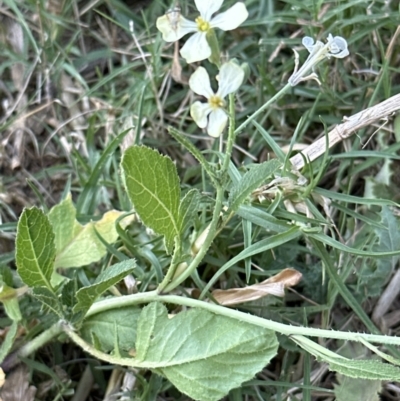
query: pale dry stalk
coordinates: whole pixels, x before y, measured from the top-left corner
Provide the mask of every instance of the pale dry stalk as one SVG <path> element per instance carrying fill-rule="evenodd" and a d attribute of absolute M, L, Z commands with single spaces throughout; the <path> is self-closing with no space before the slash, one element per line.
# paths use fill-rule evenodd
<path fill-rule="evenodd" d="M 390 116 L 400 109 L 400 94 L 397 94 L 382 102 L 374 106 L 368 108 L 350 117 L 344 117 L 344 122 L 338 125 L 328 133 L 328 140 L 323 136 L 305 149 L 291 158 L 290 161 L 295 168 L 295 169 L 299 170 L 304 167 L 306 162 L 312 162 L 326 152 L 326 145 L 330 148 L 343 140 L 352 136 L 359 130 L 380 120 L 385 120 L 387 121 Z"/>

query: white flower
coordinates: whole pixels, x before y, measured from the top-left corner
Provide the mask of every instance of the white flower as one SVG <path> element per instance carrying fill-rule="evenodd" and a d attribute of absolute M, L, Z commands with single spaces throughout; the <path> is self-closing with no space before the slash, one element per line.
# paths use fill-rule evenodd
<path fill-rule="evenodd" d="M 314 39 L 310 37 L 303 37 L 302 43 L 310 53 L 307 59 L 301 68 L 298 71 L 298 53 L 294 50 L 296 59 L 295 62 L 295 71 L 289 79 L 288 82 L 293 86 L 297 85 L 299 82 L 314 78 L 320 84 L 318 77 L 314 72 L 307 76 L 305 75 L 314 69 L 315 65 L 325 58 L 335 57 L 338 58 L 345 58 L 349 53 L 347 46 L 347 41 L 343 38 L 339 36 L 334 37 L 329 33 L 326 45 L 322 41 L 317 41 L 314 45 Z"/>
<path fill-rule="evenodd" d="M 194 21 L 190 21 L 182 16 L 178 7 L 168 11 L 164 16 L 158 18 L 156 24 L 157 28 L 162 32 L 164 41 L 173 42 L 178 40 L 188 33 L 195 32 L 187 41 L 180 51 L 181 55 L 185 58 L 188 63 L 191 63 L 209 58 L 211 55 L 211 49 L 207 41 L 206 35 L 211 29 L 216 28 L 226 31 L 232 30 L 236 28 L 246 20 L 248 16 L 248 12 L 244 3 L 240 2 L 237 3 L 226 11 L 212 18 L 212 15 L 222 7 L 223 0 L 195 0 L 196 7 L 201 14 Z"/>
<path fill-rule="evenodd" d="M 224 98 L 238 89 L 242 83 L 244 78 L 244 70 L 234 62 L 229 62 L 222 65 L 220 71 L 218 79 L 219 85 L 218 90 L 215 94 L 211 88 L 209 75 L 204 67 L 198 67 L 196 71 L 192 74 L 189 80 L 189 85 L 193 92 L 206 98 L 209 102 L 205 103 L 197 101 L 191 106 L 190 113 L 193 119 L 200 128 L 207 128 L 208 135 L 215 137 L 219 137 L 226 126 L 228 120 L 228 116 L 225 110 L 225 102 Z"/>

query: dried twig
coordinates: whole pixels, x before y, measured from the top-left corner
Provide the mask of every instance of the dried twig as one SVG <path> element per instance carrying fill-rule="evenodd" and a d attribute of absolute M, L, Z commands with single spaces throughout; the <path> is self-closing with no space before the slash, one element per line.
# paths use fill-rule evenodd
<path fill-rule="evenodd" d="M 348 138 L 354 134 L 360 129 L 365 127 L 379 120 L 386 119 L 393 113 L 400 109 L 400 94 L 398 94 L 376 105 L 366 109 L 349 117 L 345 117 L 343 123 L 338 125 L 328 133 L 328 143 L 329 149 L 344 139 Z M 293 166 L 298 170 L 304 167 L 306 159 L 311 162 L 326 152 L 326 148 L 327 142 L 325 136 L 324 136 L 290 159 Z"/>

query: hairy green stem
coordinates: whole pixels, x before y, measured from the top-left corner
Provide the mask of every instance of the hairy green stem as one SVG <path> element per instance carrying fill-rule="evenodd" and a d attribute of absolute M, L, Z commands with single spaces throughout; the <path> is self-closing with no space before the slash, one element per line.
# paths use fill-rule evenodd
<path fill-rule="evenodd" d="M 158 287 L 157 292 L 162 293 L 167 286 L 173 281 L 173 278 L 179 264 L 179 259 L 181 256 L 181 245 L 180 241 L 176 241 L 174 254 L 170 265 L 166 275 Z"/>
<path fill-rule="evenodd" d="M 292 86 L 289 83 L 278 92 L 270 99 L 256 111 L 243 122 L 235 131 L 236 135 L 240 133 L 246 126 L 263 112 L 272 104 L 282 97 Z"/>
<path fill-rule="evenodd" d="M 221 170 L 223 175 L 227 174 L 234 144 L 235 140 L 235 109 L 234 94 L 229 94 L 229 126 L 227 143 L 225 151 L 224 161 Z"/>
<path fill-rule="evenodd" d="M 173 290 L 191 275 L 201 262 L 206 254 L 215 236 L 218 226 L 218 222 L 220 217 L 220 213 L 222 209 L 222 204 L 224 191 L 222 187 L 217 187 L 216 192 L 216 200 L 213 214 L 208 234 L 205 239 L 197 254 L 184 272 L 173 280 L 170 284 L 166 285 L 163 290 L 164 293 L 169 292 Z"/>
<path fill-rule="evenodd" d="M 1 365 L 2 369 L 6 372 L 9 371 L 16 366 L 19 362 L 19 358 L 27 357 L 36 351 L 40 348 L 63 332 L 63 330 L 60 322 L 58 322 L 24 345 L 20 349 L 15 352 L 11 354 L 5 359 Z"/>
<path fill-rule="evenodd" d="M 400 345 L 400 337 L 393 337 L 381 335 L 347 332 L 288 325 L 259 317 L 233 309 L 210 303 L 189 298 L 173 295 L 160 295 L 153 291 L 104 300 L 96 303 L 88 310 L 87 317 L 112 309 L 122 307 L 157 301 L 161 302 L 200 308 L 207 310 L 214 313 L 271 330 L 286 336 L 299 335 L 324 338 L 337 339 L 360 342 L 362 340 L 383 344 Z"/>

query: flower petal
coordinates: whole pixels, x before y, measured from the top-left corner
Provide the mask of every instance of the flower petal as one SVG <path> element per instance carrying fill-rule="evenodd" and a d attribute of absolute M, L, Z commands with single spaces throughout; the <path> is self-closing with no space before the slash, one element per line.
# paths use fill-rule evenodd
<path fill-rule="evenodd" d="M 197 102 L 193 103 L 190 109 L 190 114 L 193 119 L 197 125 L 201 128 L 205 128 L 206 127 L 208 122 L 207 119 L 208 115 L 211 113 L 212 109 L 209 105 L 208 103 L 202 103 L 199 101 L 195 101 Z"/>
<path fill-rule="evenodd" d="M 311 37 L 306 36 L 302 39 L 302 43 L 305 48 L 311 53 L 313 52 L 314 44 L 314 39 Z"/>
<path fill-rule="evenodd" d="M 216 138 L 220 136 L 226 126 L 228 120 L 228 116 L 224 110 L 219 108 L 219 109 L 214 110 L 210 113 L 209 118 L 207 129 L 207 133 L 211 136 Z"/>
<path fill-rule="evenodd" d="M 197 23 L 190 21 L 180 15 L 176 23 L 170 20 L 169 16 L 167 14 L 158 18 L 156 22 L 157 29 L 162 33 L 163 40 L 167 42 L 174 42 L 180 39 L 185 35 L 191 32 L 197 32 Z"/>
<path fill-rule="evenodd" d="M 346 57 L 349 53 L 349 52 L 347 48 L 347 42 L 343 37 L 337 36 L 333 38 L 331 43 L 330 44 L 330 54 L 335 57 L 337 58 L 341 58 Z"/>
<path fill-rule="evenodd" d="M 206 39 L 206 32 L 197 32 L 187 40 L 187 41 L 180 51 L 183 58 L 185 58 L 187 63 L 191 63 L 209 58 L 211 54 L 211 49 Z"/>
<path fill-rule="evenodd" d="M 215 27 L 225 31 L 227 31 L 235 29 L 245 21 L 248 17 L 248 12 L 246 7 L 243 2 L 238 2 L 233 6 L 226 11 L 220 14 L 213 18 L 210 22 L 211 27 L 215 28 Z"/>
<path fill-rule="evenodd" d="M 208 99 L 215 94 L 211 88 L 209 76 L 205 68 L 200 66 L 196 70 L 191 76 L 189 80 L 189 86 L 194 93 L 201 95 Z"/>
<path fill-rule="evenodd" d="M 201 17 L 206 21 L 210 21 L 213 14 L 220 9 L 224 0 L 195 0 L 195 3 L 197 8 L 200 13 Z"/>
<path fill-rule="evenodd" d="M 239 88 L 243 81 L 244 77 L 244 71 L 240 66 L 233 62 L 229 62 L 222 65 L 220 70 L 219 77 L 219 88 L 216 94 L 222 98 L 224 98 L 229 94 L 235 92 Z"/>

